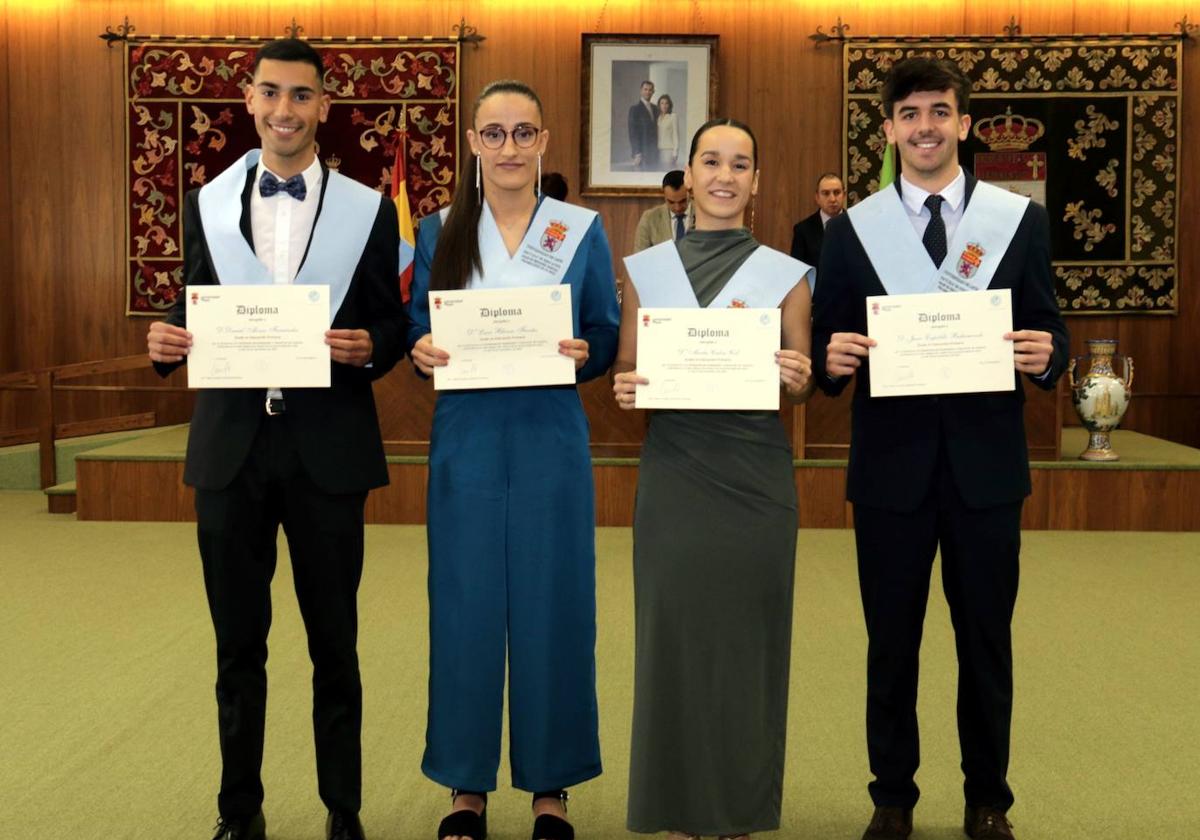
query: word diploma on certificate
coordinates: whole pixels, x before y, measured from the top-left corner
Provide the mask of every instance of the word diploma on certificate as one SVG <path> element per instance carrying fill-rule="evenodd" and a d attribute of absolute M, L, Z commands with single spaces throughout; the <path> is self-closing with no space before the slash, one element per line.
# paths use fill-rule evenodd
<path fill-rule="evenodd" d="M 874 296 L 866 297 L 868 335 L 879 343 L 869 350 L 871 397 L 1011 391 L 1015 388 L 1013 343 L 1002 337 L 1012 329 L 1011 293 L 1008 289 Z"/>
<path fill-rule="evenodd" d="M 781 325 L 779 309 L 726 308 L 638 308 L 637 373 L 650 383 L 636 387 L 635 407 L 641 409 L 778 410 L 780 395 L 779 368 L 774 354 L 781 349 Z"/>
<path fill-rule="evenodd" d="M 329 286 L 312 284 L 197 285 L 185 288 L 187 327 L 194 339 L 187 361 L 189 388 L 329 388 L 331 373 L 330 349 L 325 343 L 325 331 L 330 327 Z"/>
<path fill-rule="evenodd" d="M 495 289 L 475 289 L 428 292 L 432 343 L 449 354 L 448 364 L 434 368 L 434 390 L 525 387 L 570 384 L 577 380 L 574 359 L 559 353 L 559 341 L 574 337 L 570 285 L 553 284 Z"/>

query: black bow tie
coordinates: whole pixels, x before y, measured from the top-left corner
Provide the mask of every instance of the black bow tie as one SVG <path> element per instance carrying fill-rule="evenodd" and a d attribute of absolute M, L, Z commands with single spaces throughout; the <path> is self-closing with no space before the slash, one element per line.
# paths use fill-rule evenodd
<path fill-rule="evenodd" d="M 297 200 L 303 201 L 306 196 L 306 186 L 303 176 L 299 174 L 292 176 L 285 181 L 281 181 L 269 171 L 265 171 L 260 181 L 259 188 L 260 193 L 264 198 L 273 196 L 282 190 Z"/>

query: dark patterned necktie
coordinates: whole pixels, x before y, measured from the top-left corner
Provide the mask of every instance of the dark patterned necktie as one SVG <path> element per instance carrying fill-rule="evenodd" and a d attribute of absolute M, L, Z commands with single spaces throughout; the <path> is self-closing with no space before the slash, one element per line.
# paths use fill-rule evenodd
<path fill-rule="evenodd" d="M 267 198 L 275 195 L 282 190 L 297 200 L 303 201 L 306 196 L 306 186 L 303 176 L 299 174 L 292 176 L 283 182 L 270 172 L 265 171 L 260 181 L 259 190 L 262 197 Z"/>
<path fill-rule="evenodd" d="M 677 214 L 675 217 L 675 230 L 674 237 L 676 242 L 684 237 L 686 232 L 683 214 Z"/>
<path fill-rule="evenodd" d="M 930 194 L 923 204 L 930 209 L 931 217 L 922 240 L 925 247 L 935 265 L 940 267 L 947 253 L 948 248 L 945 224 L 940 211 L 944 198 L 936 194 Z"/>

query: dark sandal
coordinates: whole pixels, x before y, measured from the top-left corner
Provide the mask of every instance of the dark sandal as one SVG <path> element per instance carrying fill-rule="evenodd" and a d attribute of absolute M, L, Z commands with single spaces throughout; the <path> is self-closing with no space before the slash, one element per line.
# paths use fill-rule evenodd
<path fill-rule="evenodd" d="M 535 819 L 532 834 L 532 840 L 574 840 L 574 830 L 572 825 L 562 818 L 548 814 L 542 814 Z M 565 790 L 557 790 L 538 793 L 534 793 L 533 800 L 535 804 L 538 799 L 548 798 L 559 799 L 565 812 L 569 796 Z"/>
<path fill-rule="evenodd" d="M 455 799 L 460 795 L 476 795 L 482 797 L 484 801 L 484 811 L 478 815 L 472 809 L 465 809 L 454 811 L 441 820 L 438 829 L 438 840 L 448 837 L 467 837 L 473 840 L 487 840 L 487 816 L 486 812 L 487 794 L 482 792 L 451 790 L 452 808 Z"/>

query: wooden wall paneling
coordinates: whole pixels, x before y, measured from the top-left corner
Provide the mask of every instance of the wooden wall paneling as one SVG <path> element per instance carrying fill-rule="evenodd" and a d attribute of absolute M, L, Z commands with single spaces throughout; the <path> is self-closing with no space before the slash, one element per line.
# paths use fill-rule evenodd
<path fill-rule="evenodd" d="M 0 0 L 0 43 L 5 47 L 0 54 L 0 147 L 11 148 L 10 93 L 14 69 L 12 57 L 8 48 L 9 38 L 9 0 Z M 0 289 L 0 374 L 16 370 L 15 362 L 17 350 L 16 322 L 12 299 Z M 13 254 L 15 214 L 10 211 L 0 215 L 0 278 L 11 278 L 13 274 Z M 0 207 L 12 209 L 11 174 L 13 160 L 11 155 L 0 161 Z M 16 428 L 15 403 L 12 392 L 0 392 L 0 429 Z"/>
<path fill-rule="evenodd" d="M 1091 470 L 1048 470 L 1053 502 L 1049 512 L 1049 528 L 1057 530 L 1200 530 L 1200 511 L 1193 502 L 1200 492 L 1200 471 L 1176 471 L 1138 472 L 1132 477 L 1117 471 Z"/>
<path fill-rule="evenodd" d="M 365 512 L 366 521 L 373 524 L 422 524 L 426 521 L 427 509 L 426 487 L 428 476 L 428 468 L 426 464 L 392 463 L 388 467 L 390 484 L 373 490 L 368 495 Z"/>
<path fill-rule="evenodd" d="M 76 463 L 77 518 L 81 520 L 150 521 L 195 521 L 194 492 L 182 482 L 184 465 L 182 461 L 136 462 L 78 459 Z"/>
<path fill-rule="evenodd" d="M 1050 528 L 1050 510 L 1053 505 L 1051 477 L 1053 470 L 1031 470 L 1031 495 L 1025 499 L 1022 509 L 1021 528 L 1031 530 L 1044 530 Z"/>
<path fill-rule="evenodd" d="M 5 149 L 11 165 L 12 223 L 12 278 L 19 278 L 8 291 L 17 345 L 13 368 L 21 371 L 44 363 L 57 349 L 55 339 L 65 320 L 62 311 L 50 306 L 54 278 L 67 274 L 60 265 L 60 250 L 64 244 L 58 230 L 64 221 L 63 202 L 66 190 L 61 179 L 64 143 L 46 142 L 48 138 L 63 138 L 71 133 L 65 122 L 70 112 L 63 110 L 61 81 L 53 66 L 60 58 L 57 21 L 52 11 L 29 9 L 24 16 L 8 16 L 8 62 L 12 71 L 6 75 L 10 100 L 10 141 Z M 78 125 L 73 130 L 84 133 Z"/>
<path fill-rule="evenodd" d="M 597 505 L 596 514 L 596 524 L 600 526 L 632 526 L 638 471 L 636 465 L 593 466 Z"/>
<path fill-rule="evenodd" d="M 850 506 L 846 502 L 846 467 L 811 467 L 801 466 L 795 470 L 795 481 L 798 500 L 798 528 L 842 528 L 850 526 L 847 515 Z"/>

